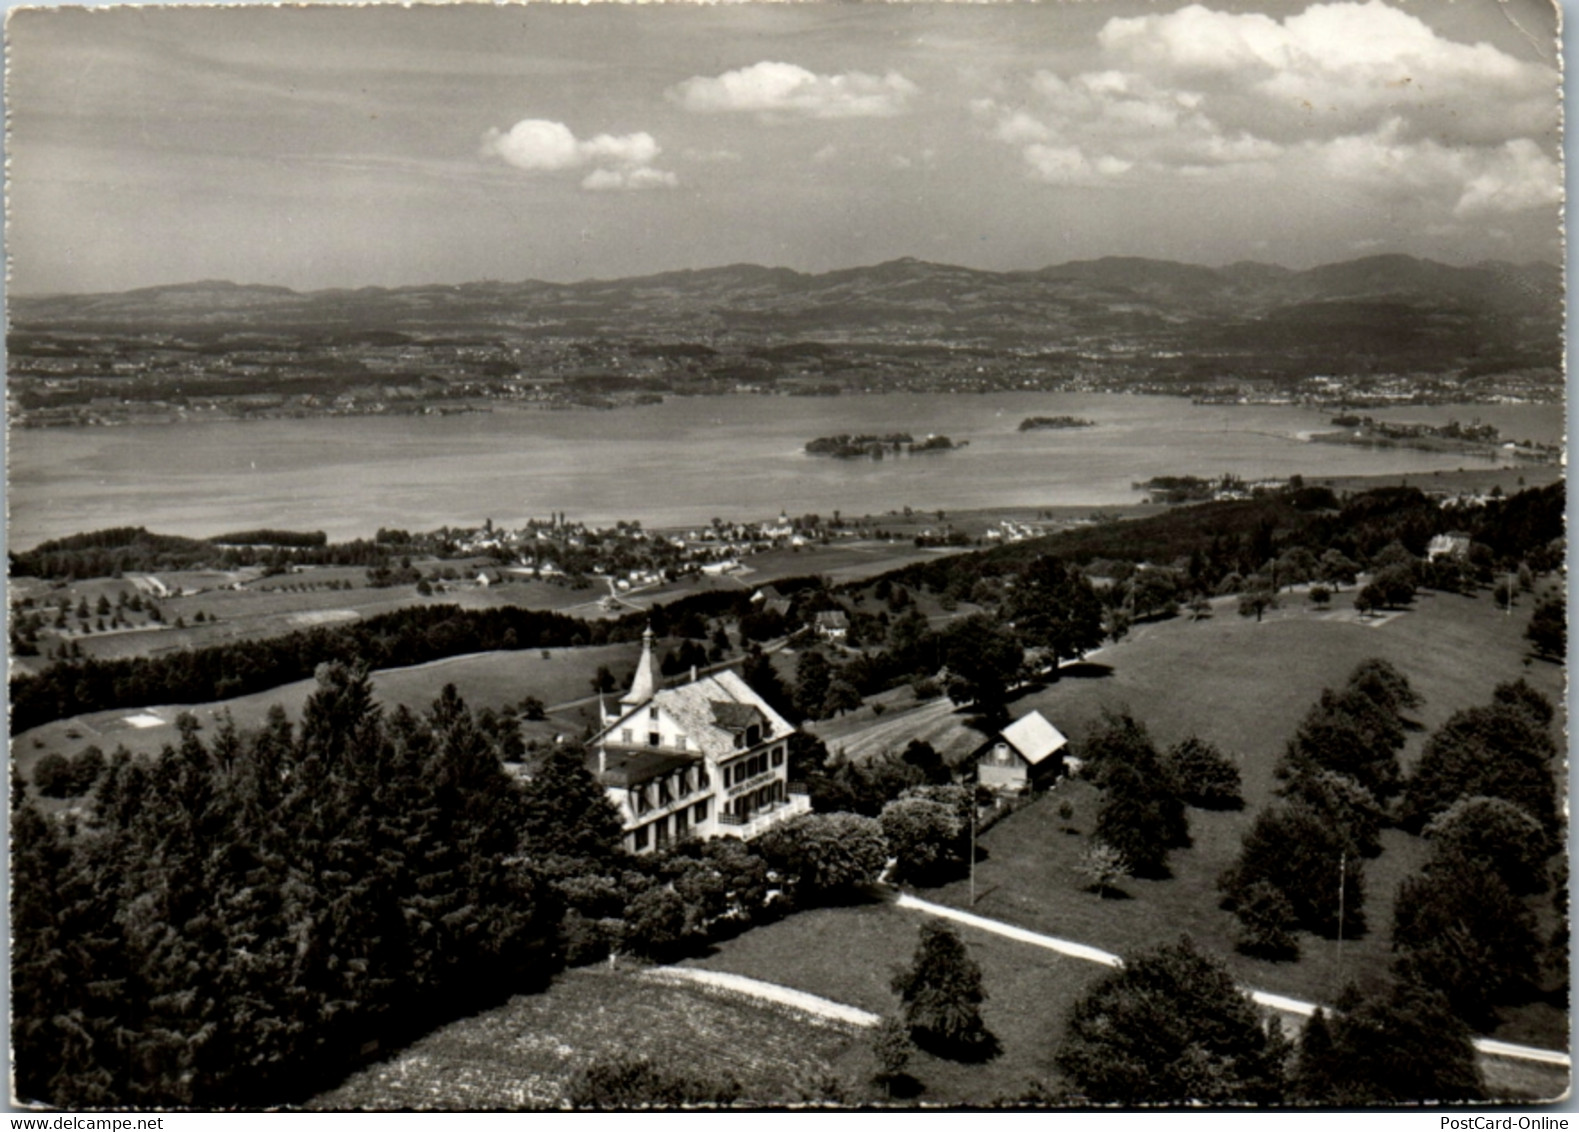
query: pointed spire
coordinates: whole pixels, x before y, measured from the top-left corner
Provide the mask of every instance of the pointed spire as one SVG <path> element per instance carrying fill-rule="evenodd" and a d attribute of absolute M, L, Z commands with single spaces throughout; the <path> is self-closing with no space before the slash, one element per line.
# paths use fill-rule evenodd
<path fill-rule="evenodd" d="M 654 657 L 654 634 L 649 623 L 643 635 L 643 648 L 630 691 L 620 700 L 621 706 L 627 708 L 637 706 L 651 699 L 657 687 Z"/>

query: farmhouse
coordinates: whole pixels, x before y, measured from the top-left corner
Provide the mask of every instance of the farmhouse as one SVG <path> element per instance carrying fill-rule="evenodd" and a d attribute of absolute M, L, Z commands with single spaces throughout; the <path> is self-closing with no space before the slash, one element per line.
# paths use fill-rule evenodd
<path fill-rule="evenodd" d="M 591 742 L 596 773 L 622 815 L 626 847 L 633 852 L 651 851 L 687 837 L 737 836 L 748 840 L 781 821 L 810 810 L 809 799 L 799 785 L 793 792 L 788 779 L 787 740 L 795 729 L 758 696 L 736 672 L 726 669 L 669 689 L 659 687 L 653 653 L 653 635 L 650 629 L 644 634 L 642 655 L 630 689 L 615 710 L 603 712 L 603 728 Z"/>
<path fill-rule="evenodd" d="M 843 641 L 848 633 L 849 621 L 845 612 L 841 610 L 817 612 L 815 616 L 815 628 L 818 635 L 829 641 Z"/>
<path fill-rule="evenodd" d="M 1016 790 L 1055 776 L 1062 768 L 1064 760 L 1060 753 L 1068 741 L 1040 712 L 1032 711 L 1001 731 L 980 748 L 974 756 L 981 785 L 1000 790 Z"/>
<path fill-rule="evenodd" d="M 752 604 L 759 606 L 761 612 L 777 614 L 782 617 L 788 615 L 792 603 L 770 584 L 757 590 L 751 597 Z"/>
<path fill-rule="evenodd" d="M 1444 557 L 1460 560 L 1467 559 L 1471 541 L 1470 535 L 1460 532 L 1447 532 L 1433 537 L 1427 548 L 1427 555 L 1431 561 Z"/>

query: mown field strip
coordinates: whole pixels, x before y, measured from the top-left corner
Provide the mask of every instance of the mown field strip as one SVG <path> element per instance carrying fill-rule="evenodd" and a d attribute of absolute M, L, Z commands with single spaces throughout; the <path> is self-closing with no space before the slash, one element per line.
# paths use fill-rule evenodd
<path fill-rule="evenodd" d="M 817 1017 L 864 1028 L 877 1025 L 881 1017 L 871 1012 L 805 992 L 741 975 L 693 968 L 660 967 L 644 971 L 644 977 L 661 982 L 685 983 L 720 989 L 762 1000 L 774 1002 Z"/>

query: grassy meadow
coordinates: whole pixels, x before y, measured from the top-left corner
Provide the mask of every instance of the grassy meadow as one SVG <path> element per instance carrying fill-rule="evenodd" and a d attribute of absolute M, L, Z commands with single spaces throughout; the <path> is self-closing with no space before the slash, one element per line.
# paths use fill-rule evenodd
<path fill-rule="evenodd" d="M 1071 1005 L 1106 968 L 964 926 L 956 928 L 982 972 L 988 996 L 982 1007 L 982 1020 L 1001 1048 L 998 1055 L 980 1064 L 961 1063 L 917 1051 L 907 1071 L 925 1087 L 915 1100 L 926 1105 L 984 1104 L 1023 1097 L 1032 1081 L 1049 1081 L 1053 1074 L 1052 1061 L 1064 1017 Z M 925 917 L 886 902 L 809 910 L 714 945 L 706 956 L 686 961 L 686 965 L 739 974 L 787 986 L 878 1013 L 896 1012 L 901 1004 L 889 985 L 895 971 L 911 962 Z M 865 1047 L 866 1064 L 851 1059 L 866 1077 L 876 1070 Z"/>
<path fill-rule="evenodd" d="M 1496 684 L 1524 677 L 1557 704 L 1563 703 L 1563 669 L 1528 657 L 1522 634 L 1533 602 L 1527 595 L 1509 617 L 1496 609 L 1489 598 L 1426 593 L 1404 614 L 1372 623 L 1354 618 L 1343 596 L 1338 611 L 1316 614 L 1298 596 L 1284 594 L 1284 607 L 1259 624 L 1219 602 L 1213 617 L 1198 622 L 1180 619 L 1146 625 L 1049 687 L 1024 695 L 1010 709 L 1015 716 L 1036 708 L 1077 743 L 1107 710 L 1128 710 L 1147 727 L 1160 749 L 1193 734 L 1218 744 L 1242 769 L 1246 807 L 1238 812 L 1189 811 L 1194 846 L 1170 855 L 1171 880 L 1126 880 L 1124 899 L 1104 899 L 1086 891 L 1074 869 L 1094 824 L 1098 795 L 1086 782 L 1067 782 L 982 835 L 975 912 L 1122 953 L 1187 932 L 1226 960 L 1245 984 L 1318 1001 L 1331 1001 L 1346 981 L 1372 986 L 1384 978 L 1392 956 L 1389 934 L 1396 886 L 1424 860 L 1424 843 L 1397 830 L 1383 831 L 1383 854 L 1365 864 L 1367 934 L 1344 942 L 1340 960 L 1335 942 L 1302 933 L 1302 956 L 1296 963 L 1274 963 L 1241 956 L 1233 950 L 1235 919 L 1218 907 L 1217 876 L 1238 857 L 1241 835 L 1274 794 L 1274 767 L 1297 723 L 1325 686 L 1338 686 L 1358 662 L 1374 655 L 1394 663 L 1423 697 L 1401 761 L 1408 772 L 1429 734 L 1456 710 L 1488 701 Z M 1533 1004 L 1512 1010 L 1495 1037 L 1553 1047 L 1567 1045 L 1566 1017 L 1550 1005 Z M 927 894 L 964 907 L 970 899 L 964 882 Z M 1065 802 L 1073 811 L 1068 821 L 1059 814 Z"/>
<path fill-rule="evenodd" d="M 591 696 L 593 675 L 601 664 L 622 675 L 634 670 L 641 647 L 638 641 L 602 646 L 470 654 L 405 668 L 382 670 L 371 675 L 375 696 L 389 711 L 403 705 L 416 712 L 426 711 L 445 684 L 454 683 L 463 700 L 473 709 L 513 707 L 525 696 L 534 695 L 550 707 Z M 14 736 L 11 757 L 29 781 L 37 759 L 54 750 L 70 756 L 92 744 L 108 753 L 121 743 L 134 752 L 155 752 L 179 740 L 175 720 L 182 711 L 191 711 L 208 734 L 227 709 L 240 730 L 256 729 L 265 722 L 270 705 L 280 704 L 292 720 L 299 720 L 302 706 L 316 684 L 306 679 L 259 693 L 201 705 L 154 705 L 146 708 L 115 710 L 49 723 Z M 580 717 L 567 712 L 562 719 L 524 725 L 525 738 L 549 738 L 557 730 L 580 734 Z M 127 721 L 138 716 L 157 717 L 157 725 L 138 727 Z"/>
<path fill-rule="evenodd" d="M 661 984 L 641 979 L 639 968 L 623 967 L 613 971 L 600 968 L 568 971 L 542 994 L 517 996 L 501 1007 L 439 1028 L 401 1051 L 354 1074 L 336 1088 L 315 1098 L 307 1107 L 319 1110 L 485 1110 L 563 1108 L 568 1084 L 581 1067 L 623 1056 L 645 1056 L 658 1063 L 712 1076 L 732 1075 L 745 1087 L 744 1097 L 771 1104 L 816 1098 L 823 1080 L 858 1074 L 866 1038 L 849 1027 L 807 1018 L 798 1013 L 695 987 Z"/>
<path fill-rule="evenodd" d="M 562 612 L 593 619 L 619 615 L 629 609 L 606 612 L 599 604 L 606 591 L 601 584 L 580 589 L 505 573 L 503 582 L 487 587 L 476 585 L 476 562 L 422 560 L 415 564 L 428 573 L 447 566 L 461 573 L 464 580 L 446 581 L 430 595 L 418 594 L 414 585 L 369 587 L 364 567 L 308 567 L 286 574 L 260 578 L 257 571 L 171 571 L 156 575 L 181 596 L 154 598 L 163 614 L 160 624 L 129 613 L 134 627 L 81 634 L 74 616 L 65 635 L 47 628 L 39 640 L 46 654 L 64 640 L 69 640 L 87 656 L 103 660 L 155 655 L 237 641 L 263 639 L 324 625 L 369 618 L 414 605 L 454 605 L 467 609 L 514 607 Z M 102 593 L 113 603 L 122 592 L 130 596 L 137 587 L 124 579 L 99 579 L 55 585 L 35 579 L 18 579 L 12 598 L 29 597 L 52 606 L 65 596 L 74 604 L 83 597 L 93 606 Z M 32 671 L 49 665 L 48 656 L 17 659 L 19 667 Z"/>

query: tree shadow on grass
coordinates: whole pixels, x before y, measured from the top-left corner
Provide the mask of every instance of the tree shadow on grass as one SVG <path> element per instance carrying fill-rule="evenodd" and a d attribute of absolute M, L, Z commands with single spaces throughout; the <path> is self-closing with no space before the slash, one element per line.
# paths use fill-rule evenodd
<path fill-rule="evenodd" d="M 1132 895 L 1124 889 L 1111 885 L 1103 886 L 1087 886 L 1086 891 L 1096 894 L 1104 901 L 1125 901 L 1133 899 Z"/>
<path fill-rule="evenodd" d="M 893 1100 L 906 1100 L 913 1099 L 921 1094 L 925 1090 L 925 1085 L 915 1077 L 908 1073 L 902 1072 L 888 1077 L 884 1081 L 887 1097 Z"/>
<path fill-rule="evenodd" d="M 889 886 L 876 883 L 869 883 L 821 892 L 804 904 L 796 905 L 791 911 L 808 911 L 818 907 L 855 907 L 891 903 L 894 899 L 892 890 Z"/>
<path fill-rule="evenodd" d="M 973 705 L 966 714 L 966 709 L 961 709 L 954 714 L 963 716 L 962 721 L 964 725 L 986 737 L 995 734 L 1010 722 L 1008 711 L 1001 709 L 982 709 Z"/>
<path fill-rule="evenodd" d="M 999 1056 L 1003 1052 L 999 1039 L 984 1027 L 962 1038 L 950 1039 L 924 1032 L 915 1032 L 913 1039 L 917 1047 L 939 1058 L 967 1064 L 982 1064 Z"/>
<path fill-rule="evenodd" d="M 1092 661 L 1082 661 L 1060 668 L 1060 679 L 1099 679 L 1111 676 L 1114 670 L 1111 665 Z"/>

